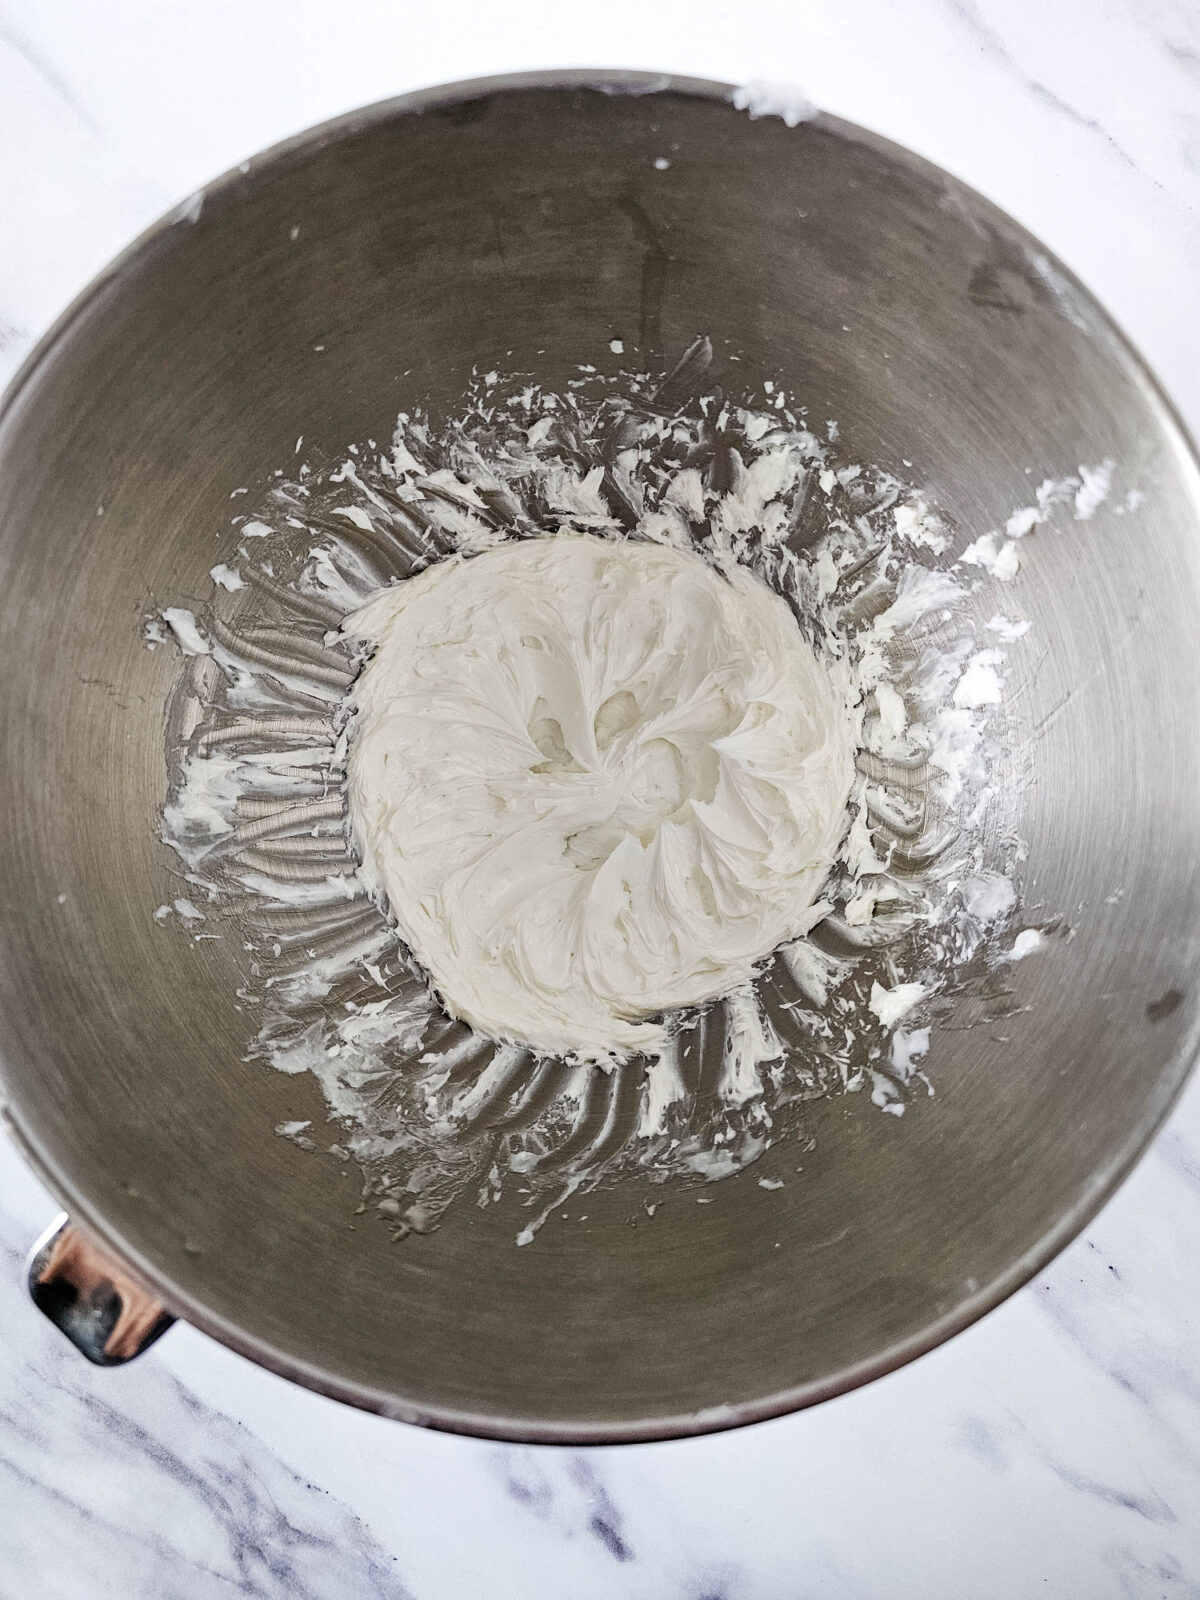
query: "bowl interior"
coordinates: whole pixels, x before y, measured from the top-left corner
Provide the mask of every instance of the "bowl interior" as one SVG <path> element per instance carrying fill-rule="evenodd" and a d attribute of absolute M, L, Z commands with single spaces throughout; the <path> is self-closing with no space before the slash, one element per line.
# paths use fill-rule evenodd
<path fill-rule="evenodd" d="M 251 1355 L 344 1398 L 441 1425 L 524 1438 L 619 1438 L 698 1430 L 798 1405 L 858 1382 L 933 1344 L 1014 1288 L 1083 1222 L 1143 1146 L 1184 1078 L 1196 1025 L 1200 488 L 1194 458 L 1163 398 L 1100 310 L 1013 222 L 955 180 L 875 138 L 824 116 L 794 128 L 734 111 L 721 88 L 681 82 L 657 93 L 605 93 L 575 77 L 442 91 L 370 111 L 296 141 L 210 188 L 199 211 L 151 231 L 63 320 L 14 387 L 0 422 L 0 660 L 4 829 L 0 830 L 0 1038 L 10 1115 L 21 1139 L 69 1205 L 184 1313 Z M 201 602 L 211 566 L 234 550 L 232 490 L 252 504 L 297 445 L 334 457 L 355 439 L 388 437 L 400 408 L 453 412 L 473 368 L 527 371 L 554 387 L 583 363 L 664 368 L 699 332 L 710 334 L 730 385 L 780 378 L 819 420 L 837 418 L 847 459 L 877 462 L 920 485 L 965 535 L 995 529 L 1039 480 L 1109 456 L 1145 498 L 1136 512 L 1059 525 L 1028 541 L 1019 598 L 1034 631 L 1014 667 L 998 817 L 1027 843 L 1024 920 L 1063 919 L 1048 951 L 1010 970 L 1016 1010 L 999 1025 L 937 1031 L 929 1069 L 937 1094 L 898 1120 L 856 1095 L 814 1108 L 815 1149 L 776 1146 L 757 1167 L 695 1198 L 621 1184 L 517 1250 L 518 1206 L 454 1207 L 437 1233 L 397 1245 L 357 1207 L 355 1174 L 276 1137 L 279 1121 L 325 1115 L 317 1086 L 243 1060 L 253 1023 L 239 1006 L 235 949 L 173 937 L 151 914 L 180 891 L 156 827 L 165 784 L 163 717 L 178 661 L 141 638 L 148 608 Z M 975 598 L 981 625 L 1006 598 L 986 581 Z"/>

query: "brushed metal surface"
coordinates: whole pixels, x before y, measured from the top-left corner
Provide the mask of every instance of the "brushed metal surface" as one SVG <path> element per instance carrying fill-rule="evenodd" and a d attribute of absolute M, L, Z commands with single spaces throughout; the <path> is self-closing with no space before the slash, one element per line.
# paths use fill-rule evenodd
<path fill-rule="evenodd" d="M 574 74 L 445 88 L 365 111 L 294 141 L 208 188 L 197 220 L 167 221 L 138 242 L 71 309 L 17 378 L 0 415 L 0 1044 L 9 1117 L 25 1150 L 77 1218 L 170 1307 L 266 1365 L 353 1402 L 418 1421 L 507 1437 L 603 1440 L 699 1431 L 793 1408 L 850 1387 L 934 1345 L 1018 1286 L 1082 1225 L 1141 1151 L 1185 1078 L 1196 1042 L 1200 479 L 1189 441 L 1146 369 L 1090 297 L 1013 222 L 955 180 L 878 138 L 824 116 L 795 128 L 734 112 L 722 87 L 681 80 L 659 93 L 634 76 Z M 999 819 L 1027 840 L 1026 916 L 1061 915 L 1075 934 L 1010 971 L 1018 1009 L 1001 1028 L 938 1029 L 931 1065 L 937 1096 L 896 1120 L 857 1095 L 816 1108 L 812 1152 L 781 1146 L 702 1205 L 668 1193 L 651 1221 L 636 1185 L 588 1197 L 587 1219 L 546 1227 L 529 1249 L 514 1249 L 518 1206 L 456 1207 L 434 1235 L 398 1245 L 356 1209 L 354 1174 L 274 1135 L 280 1120 L 325 1116 L 317 1087 L 242 1059 L 252 1024 L 237 1007 L 234 951 L 169 936 L 151 916 L 176 883 L 155 826 L 164 788 L 163 715 L 178 662 L 140 637 L 146 608 L 202 598 L 211 566 L 232 552 L 231 490 L 258 497 L 296 444 L 334 456 L 357 437 L 385 438 L 402 406 L 454 409 L 472 367 L 528 370 L 553 387 L 618 336 L 648 368 L 663 368 L 701 331 L 753 384 L 780 375 L 819 419 L 838 418 L 847 450 L 912 477 L 964 531 L 995 528 L 1041 476 L 1111 455 L 1147 496 L 1137 515 L 1065 524 L 1030 540 L 1018 603 L 1035 628 L 1014 670 Z M 982 621 L 998 606 L 988 584 L 976 597 Z"/>

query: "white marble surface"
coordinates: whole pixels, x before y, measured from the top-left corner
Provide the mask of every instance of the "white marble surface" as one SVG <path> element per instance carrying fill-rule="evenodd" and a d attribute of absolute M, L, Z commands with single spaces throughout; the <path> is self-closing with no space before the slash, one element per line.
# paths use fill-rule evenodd
<path fill-rule="evenodd" d="M 22 1254 L 53 1208 L 11 1149 L 0 1146 L 0 1600 L 206 1600 L 223 1597 L 612 1600 L 851 1600 L 1200 1597 L 1200 1082 L 1124 1189 L 1050 1271 L 981 1324 L 899 1374 L 810 1413 L 711 1440 L 591 1452 L 515 1449 L 431 1435 L 352 1412 L 285 1384 L 181 1326 L 131 1369 L 105 1374 L 86 1367 L 23 1300 Z M 1110 305 L 1200 429 L 1200 6 L 1190 0 L 755 0 L 610 0 L 602 9 L 536 0 L 417 7 L 402 0 L 340 1 L 243 0 L 0 0 L 0 376 L 5 378 L 58 309 L 138 228 L 216 173 L 277 138 L 346 108 L 425 82 L 530 66 L 619 63 L 730 78 L 792 78 L 824 107 L 876 127 L 975 183 L 1052 245 Z"/>

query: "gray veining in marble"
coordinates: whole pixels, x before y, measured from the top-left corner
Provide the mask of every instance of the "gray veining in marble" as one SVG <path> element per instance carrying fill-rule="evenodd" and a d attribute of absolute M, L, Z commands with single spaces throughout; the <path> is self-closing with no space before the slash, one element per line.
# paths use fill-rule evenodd
<path fill-rule="evenodd" d="M 386 1600 L 411 1600 L 395 1560 L 349 1507 L 289 1469 L 242 1425 L 201 1402 L 173 1375 L 150 1357 L 103 1385 L 48 1324 L 30 1323 L 22 1270 L 27 1241 L 13 1220 L 0 1216 L 0 1326 L 24 1335 L 7 1341 L 0 1369 L 0 1595 L 6 1600 L 32 1600 L 33 1595 L 176 1596 L 197 1600 L 234 1595 L 324 1600 L 367 1594 Z"/>

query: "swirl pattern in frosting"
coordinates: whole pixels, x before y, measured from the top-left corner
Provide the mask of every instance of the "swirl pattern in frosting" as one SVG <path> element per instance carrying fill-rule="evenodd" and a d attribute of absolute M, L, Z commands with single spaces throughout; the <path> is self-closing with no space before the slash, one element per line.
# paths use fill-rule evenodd
<path fill-rule="evenodd" d="M 505 543 L 471 558 L 451 558 L 372 596 L 344 627 L 372 649 L 354 690 L 348 757 L 349 813 L 366 880 L 453 1013 L 492 1037 L 517 1040 L 540 1051 L 593 1059 L 661 1048 L 667 1036 L 662 1014 L 712 999 L 747 981 L 757 961 L 810 926 L 813 906 L 843 835 L 856 745 L 847 689 L 815 655 L 786 603 L 743 566 L 719 574 L 696 554 L 655 543 L 562 534 Z"/>

